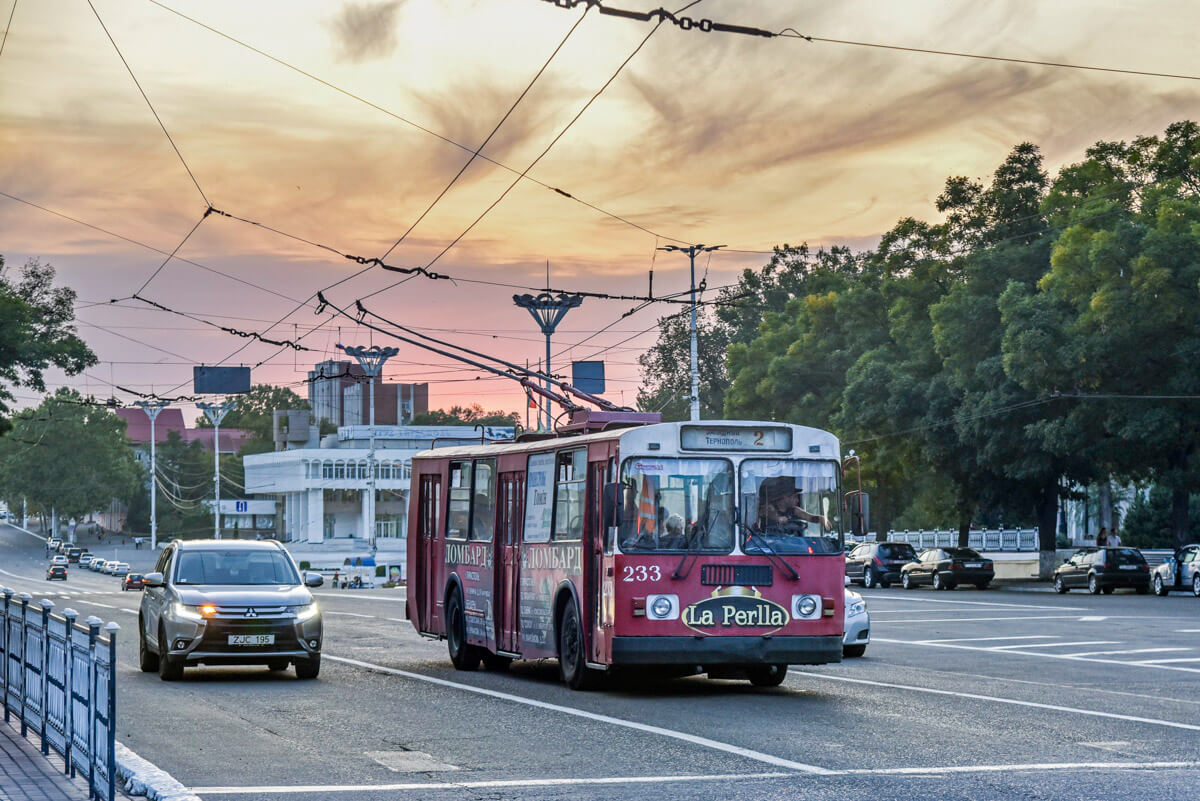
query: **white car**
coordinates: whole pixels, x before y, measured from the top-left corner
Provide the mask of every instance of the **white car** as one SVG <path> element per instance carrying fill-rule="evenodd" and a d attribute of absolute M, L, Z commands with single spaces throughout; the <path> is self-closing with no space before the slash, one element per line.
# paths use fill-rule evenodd
<path fill-rule="evenodd" d="M 128 563 L 120 562 L 114 562 L 112 570 L 110 571 L 112 575 L 120 577 L 127 575 L 130 571 L 130 567 Z"/>
<path fill-rule="evenodd" d="M 111 561 L 105 561 L 100 571 L 105 574 L 112 574 L 115 567 L 118 563 L 115 561 L 109 560 Z"/>
<path fill-rule="evenodd" d="M 845 610 L 843 648 L 843 658 L 849 658 L 860 657 L 864 655 L 869 639 L 870 621 L 865 602 L 860 594 L 845 589 Z"/>
<path fill-rule="evenodd" d="M 59 554 L 52 557 L 50 564 L 52 565 L 58 565 L 67 566 L 69 562 L 67 556 Z"/>

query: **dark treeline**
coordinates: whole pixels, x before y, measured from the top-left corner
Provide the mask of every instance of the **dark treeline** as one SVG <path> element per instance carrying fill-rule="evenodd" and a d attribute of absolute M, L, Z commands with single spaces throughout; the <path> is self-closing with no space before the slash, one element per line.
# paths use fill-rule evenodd
<path fill-rule="evenodd" d="M 1174 541 L 1190 539 L 1189 496 L 1200 489 L 1200 165 L 1200 126 L 1180 121 L 1160 135 L 1124 142 L 1098 142 L 1051 180 L 1037 147 L 1026 142 L 1015 147 L 986 183 L 951 176 L 936 203 L 942 222 L 902 219 L 867 253 L 782 246 L 763 269 L 745 271 L 737 286 L 721 293 L 741 308 L 719 307 L 703 319 L 701 402 L 706 416 L 770 419 L 830 428 L 861 455 L 872 498 L 873 526 L 955 524 L 963 536 L 972 523 L 1037 524 L 1043 551 L 1054 549 L 1058 502 L 1076 487 L 1099 481 L 1152 482 L 1158 489 Z M 671 420 L 687 416 L 687 320 L 677 317 L 662 320 L 659 341 L 643 357 L 642 408 L 662 409 Z"/>

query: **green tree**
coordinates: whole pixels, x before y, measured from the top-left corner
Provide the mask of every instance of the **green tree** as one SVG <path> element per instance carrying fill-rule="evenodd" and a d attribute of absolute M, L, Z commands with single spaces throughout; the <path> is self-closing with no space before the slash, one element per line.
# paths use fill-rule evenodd
<path fill-rule="evenodd" d="M 513 426 L 518 424 L 518 416 L 516 412 L 486 411 L 478 403 L 468 406 L 456 405 L 447 410 L 436 410 L 414 415 L 411 425 L 445 426 L 456 425 Z"/>
<path fill-rule="evenodd" d="M 310 404 L 289 388 L 263 384 L 258 384 L 251 387 L 250 392 L 234 396 L 238 405 L 226 415 L 222 422 L 222 427 L 237 428 L 247 431 L 251 437 L 273 445 L 273 413 L 278 410 L 310 410 Z M 196 422 L 197 427 L 213 427 L 206 415 L 201 415 Z"/>
<path fill-rule="evenodd" d="M 84 517 L 107 506 L 113 498 L 128 498 L 143 474 L 126 439 L 124 422 L 110 411 L 85 400 L 74 390 L 61 388 L 54 395 L 46 397 L 38 406 L 14 416 L 11 433 L 0 440 L 0 485 L 6 498 L 26 497 L 32 510 L 48 514 L 53 508 L 62 519 Z"/>
<path fill-rule="evenodd" d="M 96 356 L 76 334 L 73 323 L 75 295 L 72 289 L 52 286 L 55 273 L 52 266 L 33 260 L 28 261 L 15 281 L 0 256 L 0 434 L 10 428 L 10 402 L 14 399 L 9 388 L 15 386 L 28 387 L 40 392 L 45 392 L 44 371 L 51 366 L 60 368 L 71 376 L 96 363 Z"/>

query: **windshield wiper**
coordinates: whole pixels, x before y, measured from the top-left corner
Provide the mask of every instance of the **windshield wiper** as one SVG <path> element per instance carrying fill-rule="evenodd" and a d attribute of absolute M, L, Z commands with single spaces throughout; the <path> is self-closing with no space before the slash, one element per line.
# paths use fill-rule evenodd
<path fill-rule="evenodd" d="M 686 578 L 690 572 L 691 566 L 689 565 L 686 571 L 682 570 L 690 557 L 694 562 L 694 558 L 699 547 L 711 528 L 711 526 L 701 528 L 698 523 L 691 534 L 688 538 L 685 547 L 685 552 L 676 568 L 672 574 L 672 579 L 678 580 Z"/>
<path fill-rule="evenodd" d="M 774 565 L 780 566 L 790 574 L 793 581 L 799 580 L 799 575 L 790 564 L 787 563 L 770 544 L 762 533 L 749 526 L 748 531 L 750 535 L 746 540 L 746 544 L 749 544 L 751 540 L 757 540 L 760 546 L 765 552 Z"/>

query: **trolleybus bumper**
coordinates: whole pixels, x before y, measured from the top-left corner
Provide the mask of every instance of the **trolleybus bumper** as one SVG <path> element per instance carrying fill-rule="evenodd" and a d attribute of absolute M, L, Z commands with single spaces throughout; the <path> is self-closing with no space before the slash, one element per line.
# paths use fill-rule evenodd
<path fill-rule="evenodd" d="M 612 661 L 614 665 L 696 665 L 805 664 L 810 665 L 840 662 L 842 657 L 842 637 L 838 635 L 826 636 L 715 636 L 698 638 L 689 636 L 633 637 L 614 637 L 612 641 Z"/>

